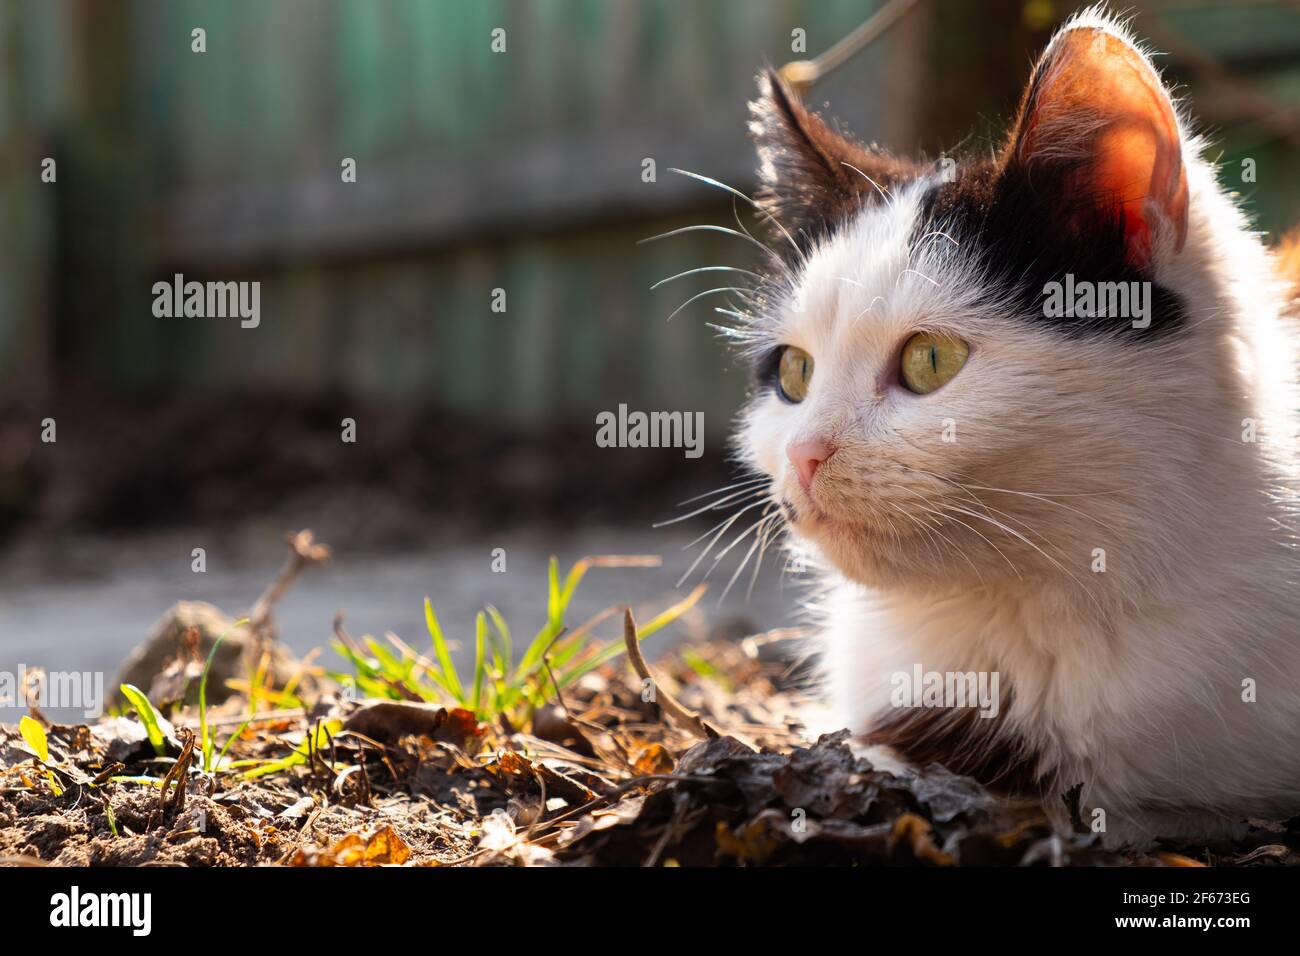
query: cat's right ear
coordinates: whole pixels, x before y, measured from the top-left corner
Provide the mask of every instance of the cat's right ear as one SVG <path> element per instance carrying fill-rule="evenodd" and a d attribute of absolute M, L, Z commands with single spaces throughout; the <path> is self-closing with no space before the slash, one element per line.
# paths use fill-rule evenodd
<path fill-rule="evenodd" d="M 768 69 L 758 76 L 759 96 L 750 103 L 750 133 L 757 147 L 759 184 L 756 201 L 803 248 L 865 204 L 885 198 L 901 182 L 916 176 L 919 170 L 913 164 L 851 140 L 832 129 L 818 114 L 809 111 L 775 70 Z"/>

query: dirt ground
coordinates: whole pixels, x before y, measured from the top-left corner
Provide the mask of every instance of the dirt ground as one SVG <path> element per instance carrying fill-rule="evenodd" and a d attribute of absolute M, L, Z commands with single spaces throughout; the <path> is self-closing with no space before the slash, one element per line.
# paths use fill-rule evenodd
<path fill-rule="evenodd" d="M 1038 804 L 1006 801 L 936 765 L 906 777 L 875 768 L 851 747 L 844 732 L 809 741 L 796 715 L 807 705 L 789 668 L 769 646 L 752 639 L 692 646 L 655 666 L 654 682 L 669 699 L 643 700 L 645 685 L 622 658 L 593 672 L 534 716 L 528 731 L 479 723 L 469 712 L 404 701 L 353 701 L 325 691 L 309 712 L 266 714 L 249 725 L 231 748 L 230 757 L 279 759 L 299 748 L 299 764 L 256 778 L 200 772 L 192 709 L 173 716 L 168 747 L 176 761 L 161 765 L 135 718 L 107 717 L 92 726 L 49 726 L 49 763 L 64 794 L 57 796 L 14 727 L 0 728 L 0 861 L 12 865 L 332 866 L 337 865 L 782 865 L 796 864 L 1047 865 L 1263 865 L 1300 863 L 1300 822 L 1259 824 L 1254 840 L 1225 855 L 1194 847 L 1168 847 L 1137 855 L 1103 851 L 1091 835 L 1054 833 Z M 234 696 L 207 715 L 222 741 L 247 717 L 247 702 Z M 172 767 L 165 790 L 130 778 L 159 777 Z"/>

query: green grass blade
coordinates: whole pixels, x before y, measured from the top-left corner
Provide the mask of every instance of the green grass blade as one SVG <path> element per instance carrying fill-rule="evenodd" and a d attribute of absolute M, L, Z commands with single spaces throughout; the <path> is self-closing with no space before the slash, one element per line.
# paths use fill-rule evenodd
<path fill-rule="evenodd" d="M 687 597 L 667 609 L 637 628 L 638 640 L 643 641 L 651 635 L 671 624 L 696 605 L 707 589 L 706 585 L 700 584 Z M 578 662 L 558 678 L 561 687 L 566 687 L 587 673 L 619 656 L 627 650 L 622 640 L 611 642 L 592 657 Z"/>
<path fill-rule="evenodd" d="M 548 608 L 547 615 L 548 623 L 553 623 L 561 617 L 560 594 L 558 559 L 554 556 L 550 556 L 548 563 Z"/>
<path fill-rule="evenodd" d="M 124 683 L 119 686 L 121 692 L 135 708 L 146 731 L 147 736 L 157 755 L 162 756 L 166 754 L 166 740 L 158 722 L 157 714 L 147 696 L 136 686 L 128 683 Z"/>
<path fill-rule="evenodd" d="M 284 771 L 307 763 L 312 752 L 322 750 L 328 743 L 329 738 L 336 735 L 341 731 L 343 722 L 339 719 L 333 719 L 323 722 L 300 744 L 293 748 L 290 754 L 279 760 L 275 760 L 241 775 L 244 780 L 252 780 L 270 774 Z"/>
<path fill-rule="evenodd" d="M 203 769 L 205 773 L 210 771 L 213 743 L 210 737 L 207 720 L 206 693 L 208 679 L 217 651 L 223 642 L 235 628 L 245 626 L 249 623 L 247 617 L 234 622 L 225 632 L 216 639 L 206 661 L 200 680 L 199 691 L 200 726 L 200 736 L 203 758 Z"/>
<path fill-rule="evenodd" d="M 254 718 L 250 717 L 242 723 L 234 733 L 227 740 L 217 757 L 214 766 L 214 771 L 220 769 L 221 764 L 235 740 L 240 738 Z"/>
<path fill-rule="evenodd" d="M 412 662 L 402 660 L 376 639 L 371 636 L 367 635 L 362 638 L 367 647 L 379 662 L 383 674 L 390 679 L 402 683 L 406 683 L 414 666 Z"/>
<path fill-rule="evenodd" d="M 429 599 L 426 595 L 424 606 L 426 622 L 438 663 L 442 670 L 442 677 L 455 702 L 463 705 L 466 699 L 465 694 L 451 657 L 450 651 Z"/>
<path fill-rule="evenodd" d="M 540 664 L 542 656 L 562 627 L 562 623 L 555 623 L 551 622 L 544 626 L 533 639 L 524 654 L 515 670 L 510 683 L 517 686 L 522 684 L 536 671 Z"/>
<path fill-rule="evenodd" d="M 585 558 L 575 563 L 566 578 L 560 597 L 561 614 L 566 610 L 579 584 L 591 566 L 591 561 Z"/>
<path fill-rule="evenodd" d="M 110 781 L 114 783 L 139 784 L 148 785 L 160 789 L 163 783 L 163 778 L 138 775 L 134 776 L 128 775 L 120 775 L 110 777 Z"/>
<path fill-rule="evenodd" d="M 503 616 L 496 607 L 487 604 L 486 611 L 489 616 L 493 631 L 497 636 L 493 643 L 499 661 L 498 668 L 502 674 L 506 674 L 513 663 L 513 652 L 511 635 L 509 627 Z"/>
<path fill-rule="evenodd" d="M 477 713 L 480 706 L 482 687 L 486 669 L 487 618 L 483 611 L 476 614 L 476 639 L 474 677 L 470 700 L 469 709 Z"/>

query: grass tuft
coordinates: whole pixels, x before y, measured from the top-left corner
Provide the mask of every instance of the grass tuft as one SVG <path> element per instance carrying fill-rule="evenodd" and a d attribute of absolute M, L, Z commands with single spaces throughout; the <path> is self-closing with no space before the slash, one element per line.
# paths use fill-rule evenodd
<path fill-rule="evenodd" d="M 475 615 L 473 679 L 466 688 L 452 660 L 452 647 L 427 596 L 424 605 L 426 626 L 431 641 L 432 657 L 421 655 L 393 634 L 384 643 L 368 636 L 361 641 L 335 640 L 333 647 L 354 671 L 330 675 L 341 684 L 353 686 L 362 696 L 395 699 L 418 699 L 471 710 L 483 722 L 504 718 L 511 726 L 523 728 L 554 690 L 563 690 L 594 669 L 626 652 L 622 640 L 603 642 L 593 640 L 592 629 L 619 609 L 611 606 L 570 631 L 565 619 L 576 590 L 590 568 L 658 566 L 659 558 L 642 556 L 594 556 L 581 559 L 562 577 L 555 557 L 548 562 L 546 619 L 515 663 L 511 630 L 501 613 L 490 604 Z M 639 631 L 643 638 L 671 624 L 696 604 L 705 591 L 702 584 L 684 599 L 651 619 Z M 554 674 L 554 688 L 547 674 L 547 664 Z"/>

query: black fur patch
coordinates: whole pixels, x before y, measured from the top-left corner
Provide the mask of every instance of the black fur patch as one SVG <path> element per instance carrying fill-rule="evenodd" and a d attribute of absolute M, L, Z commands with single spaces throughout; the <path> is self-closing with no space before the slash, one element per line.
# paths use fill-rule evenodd
<path fill-rule="evenodd" d="M 758 151 L 760 163 L 757 202 L 781 228 L 771 230 L 781 256 L 788 255 L 782 228 L 803 252 L 836 231 L 856 213 L 877 201 L 900 183 L 913 179 L 922 169 L 916 164 L 842 135 L 817 113 L 809 110 L 774 70 L 768 70 L 758 77 L 759 97 L 750 103 L 750 133 Z"/>
<path fill-rule="evenodd" d="M 1006 731 L 1001 724 L 1004 717 L 982 718 L 974 710 L 909 708 L 890 711 L 880 716 L 864 737 L 865 743 L 886 745 L 912 764 L 923 767 L 937 762 L 952 772 L 969 776 L 986 786 L 1001 792 L 1022 795 L 1037 793 L 1043 785 L 1039 772 L 1039 755 L 1028 749 L 1023 741 Z M 1009 690 L 1002 693 L 1002 714 L 1009 708 L 1012 699 Z"/>
<path fill-rule="evenodd" d="M 959 170 L 952 182 L 938 184 L 925 196 L 913 240 L 939 229 L 956 239 L 966 253 L 977 256 L 989 284 L 1011 295 L 1020 316 L 1072 336 L 1102 335 L 1139 342 L 1162 336 L 1184 325 L 1186 316 L 1181 298 L 1127 261 L 1123 225 L 1112 204 L 1090 196 L 1069 194 L 1070 176 L 1041 165 L 1032 168 L 1032 177 L 1022 168 L 989 161 Z M 1051 282 L 1065 283 L 1068 273 L 1076 283 L 1149 283 L 1149 326 L 1135 329 L 1132 316 L 1046 315 L 1044 287 Z"/>

